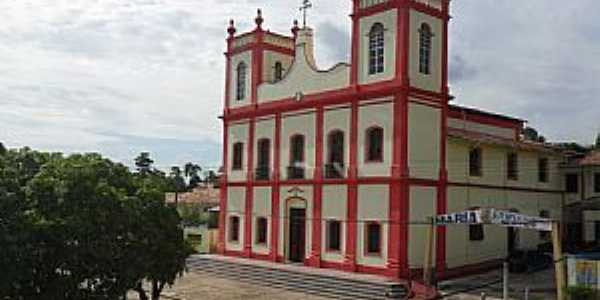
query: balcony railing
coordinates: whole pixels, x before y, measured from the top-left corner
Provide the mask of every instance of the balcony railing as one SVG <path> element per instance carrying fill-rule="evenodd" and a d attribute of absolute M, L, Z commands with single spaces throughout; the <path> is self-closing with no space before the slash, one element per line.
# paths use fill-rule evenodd
<path fill-rule="evenodd" d="M 331 163 L 325 165 L 325 178 L 330 179 L 339 179 L 344 178 L 345 169 L 343 164 L 337 163 Z"/>
<path fill-rule="evenodd" d="M 269 166 L 260 166 L 255 169 L 255 180 L 260 181 L 269 180 L 270 178 L 270 173 Z"/>
<path fill-rule="evenodd" d="M 287 178 L 291 180 L 294 179 L 305 179 L 305 169 L 304 167 L 296 166 L 288 166 L 287 169 Z"/>

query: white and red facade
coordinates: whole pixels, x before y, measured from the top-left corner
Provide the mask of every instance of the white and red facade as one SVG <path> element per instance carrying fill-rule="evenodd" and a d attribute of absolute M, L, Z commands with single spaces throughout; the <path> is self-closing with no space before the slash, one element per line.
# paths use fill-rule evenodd
<path fill-rule="evenodd" d="M 557 219 L 561 214 L 563 188 L 554 171 L 561 156 L 542 146 L 522 141 L 520 134 L 524 121 L 451 105 L 448 87 L 448 40 L 449 0 L 353 0 L 351 64 L 339 64 L 328 70 L 318 70 L 313 54 L 313 30 L 295 25 L 290 37 L 265 31 L 260 13 L 253 31 L 238 36 L 232 22 L 229 29 L 224 110 L 224 140 L 219 249 L 221 254 L 281 262 L 297 261 L 313 267 L 379 274 L 396 278 L 407 278 L 422 266 L 425 229 L 420 223 L 437 214 L 484 206 L 507 208 L 530 214 L 548 211 Z M 440 275 L 451 276 L 468 269 L 484 267 L 507 255 L 507 233 L 491 228 L 484 228 L 485 240 L 472 241 L 468 228 L 439 228 L 436 235 L 435 266 Z M 383 26 L 383 67 L 372 73 L 371 32 Z M 506 180 L 506 153 L 517 153 L 523 176 Z M 469 153 L 474 147 L 481 148 L 483 171 L 478 174 L 469 173 Z M 522 246 L 534 246 L 542 237 L 523 232 L 518 242 Z M 538 171 L 531 175 L 541 159 L 547 160 L 549 178 L 540 181 Z M 372 154 L 372 131 L 381 137 L 380 147 Z M 424 50 L 423 29 L 428 29 L 429 39 Z M 428 57 L 423 70 L 423 55 Z"/>

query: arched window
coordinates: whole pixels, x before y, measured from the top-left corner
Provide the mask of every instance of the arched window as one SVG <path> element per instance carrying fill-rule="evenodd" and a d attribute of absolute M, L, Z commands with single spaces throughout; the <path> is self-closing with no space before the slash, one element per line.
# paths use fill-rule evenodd
<path fill-rule="evenodd" d="M 283 77 L 283 68 L 282 63 L 278 61 L 278 62 L 275 63 L 274 70 L 274 81 L 280 81 Z"/>
<path fill-rule="evenodd" d="M 339 130 L 334 130 L 329 134 L 328 139 L 328 152 L 326 170 L 326 178 L 342 178 L 344 169 L 344 133 Z"/>
<path fill-rule="evenodd" d="M 244 144 L 240 142 L 233 144 L 233 158 L 232 169 L 235 170 L 242 170 L 243 162 L 243 149 Z"/>
<path fill-rule="evenodd" d="M 256 174 L 255 178 L 258 180 L 269 180 L 270 164 L 270 140 L 265 138 L 266 139 L 260 139 L 257 144 L 257 151 L 258 149 L 257 158 L 257 163 Z"/>
<path fill-rule="evenodd" d="M 365 160 L 368 162 L 383 162 L 383 150 L 384 130 L 380 127 L 372 127 L 366 130 L 366 156 Z"/>
<path fill-rule="evenodd" d="M 419 31 L 420 35 L 419 69 L 420 73 L 425 74 L 430 74 L 430 64 L 431 56 L 432 38 L 433 34 L 429 25 L 423 22 Z"/>
<path fill-rule="evenodd" d="M 237 67 L 236 98 L 239 101 L 243 100 L 246 96 L 246 88 L 247 72 L 247 68 L 246 63 L 242 62 L 240 63 L 239 63 Z"/>
<path fill-rule="evenodd" d="M 296 134 L 298 135 L 293 135 L 290 139 L 290 164 L 288 168 L 288 179 L 303 179 L 305 175 L 304 174 L 304 168 L 303 164 L 305 157 L 305 137 L 302 135 Z"/>
<path fill-rule="evenodd" d="M 375 23 L 371 28 L 369 35 L 369 74 L 371 75 L 385 72 L 384 71 L 384 26 L 380 23 Z"/>

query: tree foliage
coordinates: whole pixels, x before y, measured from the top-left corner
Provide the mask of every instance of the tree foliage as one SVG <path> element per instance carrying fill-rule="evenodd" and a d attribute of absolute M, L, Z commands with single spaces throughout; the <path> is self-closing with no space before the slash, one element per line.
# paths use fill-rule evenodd
<path fill-rule="evenodd" d="M 595 145 L 595 149 L 600 149 L 600 133 L 599 133 L 596 138 Z"/>
<path fill-rule="evenodd" d="M 39 153 L 25 148 L 9 151 L 0 157 L 0 269 L 0 299 L 119 299 L 129 290 L 134 289 L 140 293 L 142 299 L 148 299 L 145 290 L 140 288 L 144 282 L 150 282 L 150 297 L 157 300 L 165 285 L 171 285 L 185 268 L 185 260 L 189 252 L 185 244 L 177 212 L 164 204 L 164 195 L 172 186 L 164 173 L 150 171 L 151 165 L 133 174 L 124 165 L 114 163 L 98 154 L 73 155 L 66 157 L 60 154 Z"/>

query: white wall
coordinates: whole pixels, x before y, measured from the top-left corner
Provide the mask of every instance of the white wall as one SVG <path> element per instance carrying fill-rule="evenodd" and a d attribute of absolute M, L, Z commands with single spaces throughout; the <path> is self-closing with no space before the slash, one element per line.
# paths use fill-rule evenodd
<path fill-rule="evenodd" d="M 410 189 L 409 219 L 411 223 L 417 224 L 426 222 L 437 214 L 437 189 L 432 187 L 422 187 L 412 186 Z M 424 225 L 411 225 L 409 228 L 409 264 L 410 268 L 420 268 L 423 266 L 425 245 L 428 226 Z M 433 261 L 435 261 L 435 250 L 434 253 Z"/>
<path fill-rule="evenodd" d="M 358 160 L 358 172 L 360 177 L 377 176 L 389 176 L 390 174 L 392 160 L 393 134 L 393 103 L 382 103 L 380 104 L 371 104 L 359 107 L 358 120 L 358 145 L 357 150 Z M 384 129 L 383 162 L 366 162 L 366 130 L 374 126 L 378 126 Z M 381 99 L 391 101 L 393 99 Z"/>
<path fill-rule="evenodd" d="M 360 40 L 359 63 L 358 71 L 359 75 L 358 79 L 360 84 L 368 84 L 380 81 L 392 80 L 395 76 L 396 68 L 396 45 L 398 22 L 398 13 L 397 9 L 393 9 L 384 12 L 360 19 L 360 31 L 359 36 Z M 372 27 L 376 23 L 381 23 L 384 27 L 385 31 L 384 36 L 385 45 L 384 52 L 384 73 L 369 75 L 369 33 Z"/>
<path fill-rule="evenodd" d="M 228 166 L 229 170 L 228 179 L 231 183 L 232 182 L 246 181 L 246 174 L 248 163 L 248 145 L 249 141 L 248 137 L 249 133 L 249 124 L 247 123 L 231 124 L 228 129 Z M 233 145 L 238 142 L 242 142 L 244 145 L 243 154 L 242 169 L 234 171 L 232 168 L 233 164 Z"/>
<path fill-rule="evenodd" d="M 285 116 L 282 118 L 281 141 L 281 175 L 285 180 L 287 177 L 287 170 L 290 160 L 290 138 L 296 134 L 302 134 L 305 138 L 305 164 L 306 162 L 305 175 L 305 179 L 312 179 L 315 165 L 315 138 L 316 116 L 315 111 L 306 114 L 290 116 Z"/>
<path fill-rule="evenodd" d="M 269 254 L 270 250 L 271 216 L 271 187 L 254 187 L 252 219 L 253 217 L 252 228 L 252 249 L 253 253 L 263 254 L 264 255 Z M 267 244 L 257 244 L 257 221 L 259 217 L 263 217 L 267 218 Z"/>
<path fill-rule="evenodd" d="M 440 92 L 442 83 L 442 69 L 443 29 L 443 21 L 439 19 L 411 9 L 410 14 L 410 45 L 409 74 L 410 80 L 412 85 L 418 88 L 431 91 Z M 430 26 L 433 34 L 432 41 L 430 67 L 430 74 L 423 74 L 419 72 L 419 60 L 420 32 L 421 24 L 425 22 Z"/>
<path fill-rule="evenodd" d="M 231 78 L 230 79 L 229 107 L 234 108 L 247 105 L 251 103 L 252 83 L 252 58 L 251 51 L 246 51 L 236 55 L 231 58 L 230 73 Z M 244 62 L 247 68 L 246 71 L 246 89 L 245 98 L 241 100 L 237 101 L 237 67 L 240 62 Z"/>
<path fill-rule="evenodd" d="M 227 208 L 226 217 L 227 215 L 226 224 L 226 250 L 231 251 L 242 251 L 244 243 L 245 213 L 245 188 L 241 187 L 230 187 L 227 191 Z M 230 216 L 238 216 L 240 221 L 239 234 L 239 242 L 230 242 Z"/>
<path fill-rule="evenodd" d="M 387 222 L 383 222 L 389 219 L 389 186 L 385 185 L 359 185 L 358 190 L 358 207 L 357 218 L 359 221 L 357 224 L 357 232 L 358 236 L 356 245 L 357 263 L 361 265 L 380 267 L 385 267 L 388 255 L 387 251 L 388 245 L 388 232 L 389 228 Z M 365 254 L 366 245 L 365 240 L 366 222 L 373 221 L 380 222 L 382 229 L 382 235 L 381 256 L 373 256 Z"/>
<path fill-rule="evenodd" d="M 340 263 L 344 261 L 344 257 L 346 241 L 347 223 L 344 221 L 347 220 L 347 187 L 344 185 L 327 185 L 323 187 L 322 200 L 322 247 L 321 253 L 322 255 L 322 260 L 327 261 Z M 341 239 L 341 252 L 327 252 L 327 220 L 336 220 L 341 222 L 341 231 L 340 235 Z"/>

